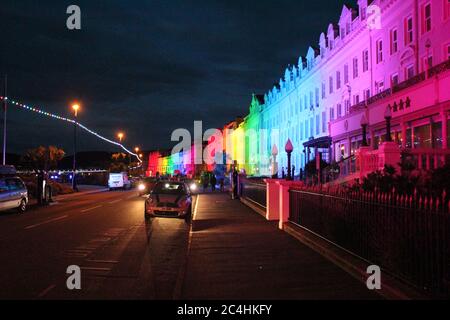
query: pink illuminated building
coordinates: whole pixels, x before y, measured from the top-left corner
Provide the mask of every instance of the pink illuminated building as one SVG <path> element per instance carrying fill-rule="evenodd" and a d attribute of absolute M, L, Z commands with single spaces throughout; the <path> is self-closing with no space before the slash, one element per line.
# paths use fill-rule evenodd
<path fill-rule="evenodd" d="M 349 22 L 352 29 L 335 49 L 330 51 L 330 61 L 326 69 L 332 74 L 348 66 L 349 73 L 348 80 L 344 79 L 344 89 L 329 100 L 330 108 L 338 109 L 335 113 L 336 117 L 330 121 L 330 134 L 332 138 L 334 159 L 339 160 L 355 153 L 362 143 L 361 121 L 364 117 L 368 125 L 368 141 L 371 148 L 376 149 L 386 138 L 386 128 L 385 113 L 388 108 L 392 117 L 392 139 L 402 148 L 416 155 L 419 167 L 430 168 L 440 165 L 443 161 L 450 145 L 448 129 L 448 112 L 450 105 L 450 0 L 410 0 L 404 1 L 392 0 L 390 1 L 374 1 L 371 5 L 380 12 L 379 20 L 372 22 L 379 25 L 372 29 L 362 24 L 359 17 L 349 20 L 350 14 L 343 12 L 340 23 L 341 28 Z M 366 1 L 359 1 L 361 10 L 367 5 Z"/>

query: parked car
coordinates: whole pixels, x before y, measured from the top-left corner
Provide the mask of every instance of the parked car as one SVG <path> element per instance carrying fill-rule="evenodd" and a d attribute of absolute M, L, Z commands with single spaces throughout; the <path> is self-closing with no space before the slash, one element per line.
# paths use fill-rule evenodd
<path fill-rule="evenodd" d="M 141 180 L 138 185 L 138 190 L 140 195 L 150 194 L 153 188 L 156 184 L 158 181 L 158 179 L 154 177 L 148 177 L 141 179 Z"/>
<path fill-rule="evenodd" d="M 2 166 L 0 169 L 0 211 L 15 209 L 20 213 L 25 212 L 27 207 L 28 201 L 28 192 L 24 182 L 20 178 L 16 176 L 16 172 L 14 167 L 8 167 Z"/>
<path fill-rule="evenodd" d="M 131 189 L 131 183 L 128 178 L 128 174 L 126 172 L 122 172 L 120 173 L 109 173 L 108 186 L 110 190 L 110 191 L 116 189 L 125 189 L 123 190 Z"/>
<path fill-rule="evenodd" d="M 192 198 L 188 186 L 182 182 L 163 181 L 157 183 L 148 197 L 145 202 L 145 218 L 148 219 L 155 217 L 180 218 L 184 218 L 186 222 L 190 222 L 192 214 Z"/>

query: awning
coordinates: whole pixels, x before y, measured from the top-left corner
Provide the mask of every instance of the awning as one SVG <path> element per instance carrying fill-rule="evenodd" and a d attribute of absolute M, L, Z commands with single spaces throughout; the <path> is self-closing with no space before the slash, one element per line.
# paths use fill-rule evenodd
<path fill-rule="evenodd" d="M 332 144 L 332 138 L 328 136 L 323 136 L 325 137 L 321 137 L 314 139 L 312 139 L 302 144 L 306 148 L 330 148 Z"/>

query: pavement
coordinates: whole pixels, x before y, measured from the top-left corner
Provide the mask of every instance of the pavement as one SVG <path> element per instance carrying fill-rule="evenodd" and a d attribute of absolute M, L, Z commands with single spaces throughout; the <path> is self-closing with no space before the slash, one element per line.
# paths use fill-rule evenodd
<path fill-rule="evenodd" d="M 195 215 L 195 219 L 193 223 L 185 277 L 181 297 L 185 299 L 295 299 L 380 299 L 380 296 L 327 260 L 286 233 L 277 228 L 277 224 L 268 222 L 262 217 L 238 201 L 232 200 L 225 194 L 199 195 Z"/>

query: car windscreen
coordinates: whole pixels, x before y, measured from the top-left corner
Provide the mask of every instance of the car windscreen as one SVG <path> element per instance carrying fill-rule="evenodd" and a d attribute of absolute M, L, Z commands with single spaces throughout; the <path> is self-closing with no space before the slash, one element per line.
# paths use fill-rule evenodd
<path fill-rule="evenodd" d="M 154 188 L 152 192 L 154 194 L 182 194 L 186 193 L 185 189 L 183 184 L 176 183 L 178 184 L 168 182 L 166 183 L 158 183 Z"/>

